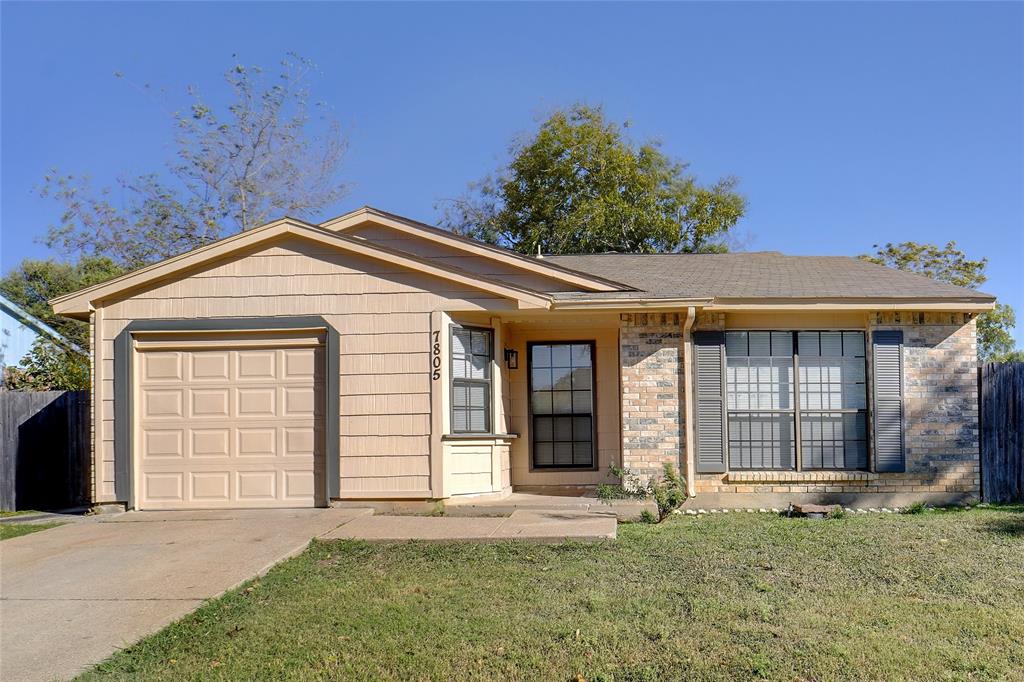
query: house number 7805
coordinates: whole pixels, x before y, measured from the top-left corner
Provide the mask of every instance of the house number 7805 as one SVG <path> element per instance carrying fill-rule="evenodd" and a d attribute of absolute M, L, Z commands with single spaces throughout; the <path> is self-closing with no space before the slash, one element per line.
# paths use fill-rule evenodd
<path fill-rule="evenodd" d="M 441 364 L 440 332 L 436 330 L 432 332 L 432 347 L 431 356 L 432 380 L 439 380 L 441 376 L 440 368 Z"/>

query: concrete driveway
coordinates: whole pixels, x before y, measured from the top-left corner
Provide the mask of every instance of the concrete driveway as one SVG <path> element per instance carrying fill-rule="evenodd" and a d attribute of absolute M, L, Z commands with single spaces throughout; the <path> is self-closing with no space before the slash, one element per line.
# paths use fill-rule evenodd
<path fill-rule="evenodd" d="M 276 563 L 303 550 L 311 540 L 371 511 L 356 509 L 305 509 L 301 510 L 251 510 L 195 512 L 141 512 L 92 519 L 0 542 L 0 680 L 27 682 L 69 678 L 120 649 L 182 617 L 206 601 L 269 569 Z"/>

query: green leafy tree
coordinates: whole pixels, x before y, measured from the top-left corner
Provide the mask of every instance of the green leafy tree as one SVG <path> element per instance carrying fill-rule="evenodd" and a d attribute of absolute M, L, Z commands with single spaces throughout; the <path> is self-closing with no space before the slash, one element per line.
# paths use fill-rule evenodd
<path fill-rule="evenodd" d="M 958 286 L 977 288 L 987 280 L 985 273 L 988 259 L 972 260 L 957 246 L 955 241 L 950 241 L 944 246 L 917 242 L 888 243 L 883 246 L 874 245 L 876 252 L 872 255 L 860 255 L 861 259 L 902 270 L 909 271 Z M 980 314 L 977 319 L 979 362 L 991 361 L 1013 353 L 1014 341 L 1011 331 L 1016 323 L 1014 309 L 1007 304 L 997 304 L 994 310 Z"/>
<path fill-rule="evenodd" d="M 111 258 L 102 256 L 84 256 L 73 264 L 50 259 L 42 260 L 26 259 L 0 279 L 0 293 L 31 315 L 44 322 L 72 343 L 83 348 L 88 345 L 88 324 L 79 321 L 56 315 L 48 302 L 52 298 L 105 281 L 124 273 L 126 269 L 114 262 Z"/>
<path fill-rule="evenodd" d="M 44 322 L 67 340 L 72 348 L 62 344 L 46 336 L 40 336 L 34 343 L 28 356 L 22 360 L 20 367 L 6 367 L 3 379 L 5 387 L 14 390 L 68 390 L 89 388 L 89 362 L 86 354 L 89 343 L 89 329 L 86 323 L 56 315 L 47 301 L 51 298 L 108 280 L 126 271 L 109 257 L 84 256 L 75 265 L 54 260 L 38 260 L 26 259 L 0 279 L 0 293 L 31 315 Z"/>
<path fill-rule="evenodd" d="M 237 63 L 224 74 L 230 99 L 223 111 L 207 102 L 195 88 L 188 88 L 188 109 L 171 113 L 177 149 L 165 172 L 118 179 L 117 191 L 94 188 L 87 175 L 64 175 L 55 170 L 46 176 L 40 194 L 55 200 L 62 208 L 60 223 L 50 227 L 44 242 L 65 254 L 105 256 L 126 267 L 135 268 L 201 246 L 234 231 L 255 227 L 283 214 L 306 218 L 345 195 L 348 187 L 337 178 L 347 145 L 344 133 L 322 103 L 311 103 L 308 82 L 314 65 L 303 58 L 290 54 L 273 73 Z"/>
<path fill-rule="evenodd" d="M 509 149 L 511 161 L 497 172 L 472 185 L 462 198 L 441 202 L 442 224 L 451 230 L 527 253 L 587 253 L 611 251 L 637 253 L 726 251 L 725 238 L 745 212 L 745 199 L 736 192 L 737 180 L 728 177 L 710 185 L 702 185 L 687 171 L 688 165 L 668 158 L 654 141 L 638 144 L 627 138 L 625 127 L 606 119 L 601 108 L 579 104 L 553 113 L 530 139 L 513 142 Z"/>
<path fill-rule="evenodd" d="M 63 347 L 47 337 L 41 335 L 33 344 L 29 352 L 19 365 L 15 367 L 9 366 L 4 368 L 3 381 L 4 387 L 9 390 L 84 390 L 89 388 L 90 378 L 89 357 L 83 353 Z"/>

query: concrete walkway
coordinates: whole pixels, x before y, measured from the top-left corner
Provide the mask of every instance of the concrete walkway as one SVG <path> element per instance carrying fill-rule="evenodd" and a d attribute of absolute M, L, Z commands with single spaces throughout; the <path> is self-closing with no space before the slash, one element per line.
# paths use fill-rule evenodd
<path fill-rule="evenodd" d="M 122 648 L 180 618 L 210 599 L 265 571 L 278 562 L 302 551 L 310 540 L 370 512 L 366 509 L 306 509 L 190 512 L 138 512 L 109 517 L 91 517 L 80 522 L 0 542 L 0 680 L 27 682 L 70 678 Z"/>
<path fill-rule="evenodd" d="M 594 542 L 616 538 L 616 515 L 612 512 L 599 513 L 575 509 L 553 510 L 514 510 L 509 517 L 476 517 L 454 516 L 435 517 L 419 516 L 364 516 L 353 520 L 325 534 L 322 539 L 352 539 L 383 542 L 412 540 L 474 542 L 493 542 L 513 540 L 529 542 L 560 542 L 568 540 Z"/>
<path fill-rule="evenodd" d="M 191 512 L 136 512 L 107 517 L 87 517 L 60 527 L 0 542 L 0 680 L 28 682 L 70 678 L 114 653 L 184 616 L 209 599 L 269 570 L 273 565 L 304 550 L 312 538 L 382 541 L 416 540 L 482 542 L 513 541 L 546 542 L 607 540 L 616 538 L 616 513 L 583 509 L 515 510 L 507 517 L 374 516 L 371 509 L 337 508 L 292 510 L 242 510 Z"/>
<path fill-rule="evenodd" d="M 519 510 L 530 511 L 585 511 L 600 514 L 612 514 L 620 521 L 637 521 L 645 510 L 657 516 L 657 507 L 653 500 L 643 500 L 627 499 L 603 501 L 592 495 L 550 495 L 533 493 L 515 492 L 503 497 L 493 499 L 469 497 L 464 498 L 454 497 L 445 502 L 445 513 L 449 516 L 507 516 Z"/>

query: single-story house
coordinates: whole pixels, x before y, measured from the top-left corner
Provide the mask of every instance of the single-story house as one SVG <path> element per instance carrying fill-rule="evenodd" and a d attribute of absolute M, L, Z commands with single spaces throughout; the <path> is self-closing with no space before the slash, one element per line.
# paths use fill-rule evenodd
<path fill-rule="evenodd" d="M 776 253 L 524 256 L 370 207 L 316 225 L 287 217 L 53 301 L 55 312 L 89 322 L 93 333 L 94 502 L 142 509 L 321 506 L 351 500 L 442 500 L 459 496 L 505 496 L 509 491 L 579 493 L 612 479 L 610 465 L 657 476 L 666 462 L 679 466 L 700 506 L 755 506 L 799 501 L 836 501 L 883 505 L 919 500 L 950 502 L 979 496 L 979 464 L 975 316 L 994 307 L 992 296 L 851 258 L 787 256 Z"/>

